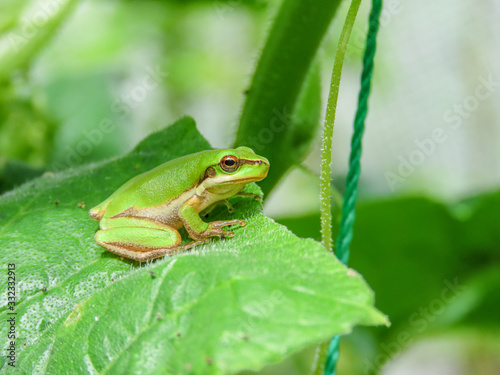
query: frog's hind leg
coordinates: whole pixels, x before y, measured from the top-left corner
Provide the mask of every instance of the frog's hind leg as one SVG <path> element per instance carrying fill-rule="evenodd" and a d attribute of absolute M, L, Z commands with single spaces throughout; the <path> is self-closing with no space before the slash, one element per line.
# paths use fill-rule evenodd
<path fill-rule="evenodd" d="M 157 258 L 163 257 L 167 255 L 174 255 L 187 250 L 195 246 L 208 242 L 207 240 L 194 241 L 185 245 L 172 247 L 164 246 L 154 247 L 150 245 L 146 245 L 130 242 L 138 238 L 123 238 L 121 230 L 126 228 L 116 228 L 97 232 L 95 237 L 98 244 L 111 252 L 121 256 L 141 262 L 145 262 Z M 145 228 L 142 236 L 146 236 L 158 243 L 158 241 L 165 240 L 165 233 L 160 230 Z M 121 238 L 112 238 L 116 235 Z"/>
<path fill-rule="evenodd" d="M 205 241 L 198 241 L 182 246 L 181 245 L 181 237 L 178 231 L 171 227 L 163 223 L 146 218 L 130 217 L 121 217 L 119 218 L 109 219 L 102 223 L 101 230 L 98 231 L 95 236 L 96 243 L 114 253 L 127 258 L 143 262 L 156 258 L 174 254 L 188 249 Z"/>

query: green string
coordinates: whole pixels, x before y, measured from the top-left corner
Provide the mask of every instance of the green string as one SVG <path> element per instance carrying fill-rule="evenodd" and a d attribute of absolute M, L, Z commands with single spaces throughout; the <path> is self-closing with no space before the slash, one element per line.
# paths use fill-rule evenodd
<path fill-rule="evenodd" d="M 337 257 L 346 265 L 349 258 L 349 250 L 353 235 L 353 226 L 355 218 L 355 207 L 358 190 L 358 183 L 361 170 L 360 162 L 362 150 L 362 141 L 368 109 L 368 99 L 371 87 L 371 79 L 373 71 L 373 64 L 376 47 L 376 39 L 379 27 L 379 21 L 382 5 L 382 0 L 373 0 L 369 20 L 369 29 L 363 59 L 363 69 L 361 79 L 361 86 L 358 101 L 358 106 L 354 123 L 354 131 L 351 142 L 351 151 L 346 186 L 346 190 L 342 207 L 342 213 L 339 234 L 337 238 L 336 253 Z M 325 375 L 336 375 L 336 364 L 339 357 L 339 348 L 340 336 L 336 336 L 332 338 L 329 346 L 325 368 Z"/>

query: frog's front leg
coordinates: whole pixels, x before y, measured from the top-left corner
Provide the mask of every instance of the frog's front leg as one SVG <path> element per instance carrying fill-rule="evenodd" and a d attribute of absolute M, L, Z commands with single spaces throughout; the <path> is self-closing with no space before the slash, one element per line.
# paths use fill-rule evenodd
<path fill-rule="evenodd" d="M 182 221 L 191 238 L 195 240 L 202 240 L 208 238 L 208 237 L 221 236 L 233 237 L 235 233 L 221 229 L 223 226 L 238 225 L 242 226 L 246 225 L 246 221 L 236 219 L 224 221 L 216 221 L 209 223 L 204 222 L 200 217 L 195 207 L 199 204 L 199 197 L 194 196 L 183 204 L 180 208 L 178 214 Z"/>
<path fill-rule="evenodd" d="M 208 217 L 209 214 L 219 205 L 225 205 L 228 209 L 228 213 L 233 214 L 235 210 L 234 209 L 230 202 L 226 199 L 214 203 L 206 208 L 201 214 L 204 217 Z M 234 197 L 249 197 L 254 199 L 257 201 L 261 201 L 262 197 L 258 195 L 253 193 L 245 192 L 244 189 L 243 190 L 234 195 Z"/>
<path fill-rule="evenodd" d="M 252 193 L 246 192 L 242 190 L 233 196 L 244 197 L 250 197 L 256 200 L 257 201 L 261 201 L 262 199 L 262 197 L 256 194 Z"/>
<path fill-rule="evenodd" d="M 234 209 L 230 202 L 226 199 L 214 203 L 208 207 L 204 210 L 203 209 L 202 216 L 204 217 L 208 217 L 209 214 L 219 205 L 225 205 L 227 208 L 229 213 L 232 214 L 233 214 L 235 210 Z"/>
<path fill-rule="evenodd" d="M 193 242 L 181 247 L 181 237 L 178 231 L 171 227 L 158 221 L 146 218 L 136 217 L 118 217 L 118 218 L 101 219 L 101 230 L 97 231 L 95 238 L 96 242 L 101 246 L 112 252 L 121 256 L 143 262 L 148 260 L 173 254 L 190 248 L 207 241 L 199 241 Z"/>

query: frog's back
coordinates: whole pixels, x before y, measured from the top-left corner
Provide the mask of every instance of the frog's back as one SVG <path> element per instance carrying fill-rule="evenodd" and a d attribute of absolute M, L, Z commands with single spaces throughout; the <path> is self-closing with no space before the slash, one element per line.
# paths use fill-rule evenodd
<path fill-rule="evenodd" d="M 214 151 L 204 151 L 198 153 L 184 156 L 165 163 L 151 170 L 134 177 L 119 188 L 103 202 L 89 211 L 89 215 L 95 220 L 99 221 L 107 210 L 110 215 L 117 214 L 130 207 L 134 206 L 139 209 L 158 205 L 171 200 L 180 195 L 184 192 L 196 186 L 203 177 L 205 169 L 204 162 L 204 156 L 208 153 Z"/>

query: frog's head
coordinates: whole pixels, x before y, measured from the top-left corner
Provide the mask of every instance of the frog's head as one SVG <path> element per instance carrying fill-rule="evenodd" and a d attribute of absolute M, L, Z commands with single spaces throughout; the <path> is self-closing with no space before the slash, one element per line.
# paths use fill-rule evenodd
<path fill-rule="evenodd" d="M 265 157 L 259 156 L 251 149 L 247 147 L 239 147 L 235 149 L 224 149 L 211 151 L 210 159 L 203 178 L 203 184 L 206 189 L 210 191 L 217 191 L 229 189 L 231 186 L 238 187 L 242 187 L 248 183 L 262 180 L 266 177 L 269 169 L 269 162 Z"/>

